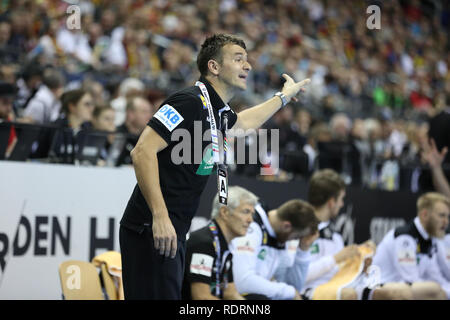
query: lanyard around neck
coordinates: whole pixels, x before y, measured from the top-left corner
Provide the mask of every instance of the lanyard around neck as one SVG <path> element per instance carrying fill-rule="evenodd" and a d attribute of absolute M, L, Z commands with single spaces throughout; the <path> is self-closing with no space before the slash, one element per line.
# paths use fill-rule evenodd
<path fill-rule="evenodd" d="M 219 151 L 219 147 L 217 131 L 217 127 L 212 107 L 209 96 L 208 91 L 204 83 L 197 81 L 195 85 L 199 87 L 206 102 L 210 119 L 211 133 L 212 144 L 213 158 L 214 163 L 219 163 L 220 161 Z"/>
<path fill-rule="evenodd" d="M 212 233 L 214 237 L 214 245 L 216 253 L 215 273 L 216 273 L 215 290 L 215 294 L 218 298 L 220 295 L 220 279 L 221 259 L 221 254 L 220 241 L 219 239 L 217 227 L 213 220 L 209 223 L 209 228 Z"/>
<path fill-rule="evenodd" d="M 228 125 L 228 120 L 227 116 L 225 121 L 224 136 L 224 150 L 225 162 L 220 164 L 219 148 L 217 132 L 217 127 L 209 96 L 208 91 L 204 83 L 197 81 L 195 85 L 199 87 L 206 102 L 209 114 L 210 119 L 211 133 L 212 142 L 213 160 L 216 165 L 217 163 L 217 171 L 219 198 L 219 202 L 222 204 L 227 205 L 228 191 L 228 178 L 226 162 L 226 154 L 228 146 L 227 143 L 226 133 Z"/>

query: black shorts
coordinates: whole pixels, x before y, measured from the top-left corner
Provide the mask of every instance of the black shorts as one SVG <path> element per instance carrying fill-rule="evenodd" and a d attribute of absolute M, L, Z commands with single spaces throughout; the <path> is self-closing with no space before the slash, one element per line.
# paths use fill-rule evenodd
<path fill-rule="evenodd" d="M 166 257 L 159 254 L 159 250 L 155 250 L 152 231 L 150 227 L 146 227 L 141 232 L 137 232 L 121 225 L 119 234 L 122 264 L 122 274 L 125 300 L 180 300 L 184 273 L 185 261 L 185 241 L 177 240 L 177 252 L 175 258 Z"/>

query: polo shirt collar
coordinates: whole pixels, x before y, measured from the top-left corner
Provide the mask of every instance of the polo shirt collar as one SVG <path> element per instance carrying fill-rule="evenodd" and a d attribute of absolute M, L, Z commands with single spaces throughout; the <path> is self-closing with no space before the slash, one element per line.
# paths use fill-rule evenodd
<path fill-rule="evenodd" d="M 414 223 L 417 229 L 420 234 L 425 240 L 429 240 L 430 239 L 430 235 L 426 232 L 420 221 L 419 217 L 415 217 L 414 219 Z"/>
<path fill-rule="evenodd" d="M 330 223 L 330 221 L 326 221 L 324 222 L 320 222 L 318 226 L 318 230 L 321 230 L 327 227 L 328 227 L 328 226 Z"/>
<path fill-rule="evenodd" d="M 218 231 L 218 235 L 221 249 L 221 252 L 226 252 L 224 251 L 228 250 L 228 244 L 219 225 L 215 219 L 212 219 L 212 220 Z M 208 226 L 209 228 L 209 223 Z"/>
<path fill-rule="evenodd" d="M 265 211 L 260 204 L 258 204 L 261 208 L 263 210 L 255 210 L 261 218 L 261 219 L 265 226 L 267 231 L 270 236 L 276 239 L 276 234 L 270 223 L 269 219 L 268 218 L 268 212 Z"/>
<path fill-rule="evenodd" d="M 205 84 L 206 87 L 211 101 L 212 107 L 215 109 L 220 110 L 228 106 L 221 98 L 209 82 L 204 76 L 201 76 L 199 80 L 200 81 Z"/>

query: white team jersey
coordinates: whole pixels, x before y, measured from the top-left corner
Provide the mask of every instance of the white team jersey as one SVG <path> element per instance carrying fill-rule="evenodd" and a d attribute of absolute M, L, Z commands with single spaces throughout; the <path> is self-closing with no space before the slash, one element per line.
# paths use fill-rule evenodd
<path fill-rule="evenodd" d="M 450 281 L 450 234 L 446 234 L 444 238 L 443 239 L 439 239 L 437 240 L 438 250 L 438 264 L 442 273 L 447 280 Z"/>
<path fill-rule="evenodd" d="M 233 254 L 233 274 L 234 282 L 238 291 L 242 294 L 259 294 L 264 295 L 271 299 L 281 300 L 286 299 L 294 299 L 296 288 L 283 282 L 276 281 L 276 274 L 277 269 L 289 268 L 295 263 L 306 265 L 306 269 L 309 262 L 309 253 L 298 249 L 298 240 L 294 240 L 281 244 L 277 242 L 275 233 L 270 224 L 265 210 L 258 204 L 255 208 L 255 218 L 245 236 L 233 239 L 230 248 Z"/>
<path fill-rule="evenodd" d="M 314 288 L 331 280 L 339 269 L 333 256 L 344 248 L 344 242 L 341 235 L 333 231 L 330 227 L 330 221 L 327 222 L 323 222 L 319 224 L 319 237 L 314 241 L 309 250 L 311 257 L 311 262 L 308 270 L 307 277 L 303 292 L 310 288 Z"/>
<path fill-rule="evenodd" d="M 437 239 L 430 237 L 422 226 L 417 216 L 413 221 L 406 225 L 395 229 L 388 232 L 378 246 L 372 264 L 378 266 L 381 271 L 381 283 L 394 282 L 405 282 L 412 283 L 422 281 L 433 281 L 439 283 L 450 298 L 450 282 L 445 279 L 439 267 L 437 253 Z"/>

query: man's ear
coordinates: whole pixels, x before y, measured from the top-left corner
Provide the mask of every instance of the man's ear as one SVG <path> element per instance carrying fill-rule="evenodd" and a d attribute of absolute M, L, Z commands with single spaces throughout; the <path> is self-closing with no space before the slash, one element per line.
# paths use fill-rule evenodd
<path fill-rule="evenodd" d="M 284 233 L 290 233 L 292 230 L 292 224 L 288 221 L 282 221 L 281 224 L 281 228 Z"/>
<path fill-rule="evenodd" d="M 331 197 L 327 202 L 327 208 L 331 210 L 335 205 L 336 201 L 337 200 L 333 197 Z"/>
<path fill-rule="evenodd" d="M 429 213 L 430 213 L 428 209 L 422 209 L 419 213 L 419 217 L 421 217 L 423 219 L 428 219 L 429 215 Z"/>
<path fill-rule="evenodd" d="M 73 113 L 76 108 L 76 105 L 72 103 L 69 103 L 67 107 L 67 111 L 70 113 Z"/>
<path fill-rule="evenodd" d="M 222 219 L 226 219 L 229 214 L 228 215 L 229 209 L 228 211 L 227 207 L 223 206 L 219 209 L 219 215 Z"/>
<path fill-rule="evenodd" d="M 213 75 L 217 76 L 219 74 L 220 66 L 218 62 L 212 59 L 211 58 L 208 62 L 208 69 Z"/>

